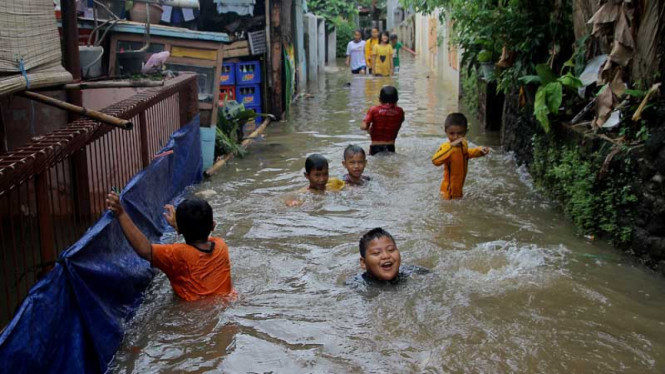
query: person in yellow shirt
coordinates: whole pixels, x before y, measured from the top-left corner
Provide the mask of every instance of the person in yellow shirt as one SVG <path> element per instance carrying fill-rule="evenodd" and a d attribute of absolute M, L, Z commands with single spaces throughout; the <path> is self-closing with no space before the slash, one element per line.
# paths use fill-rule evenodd
<path fill-rule="evenodd" d="M 386 32 L 382 32 L 380 39 L 380 44 L 374 46 L 372 54 L 372 74 L 376 76 L 392 76 L 394 67 L 393 64 L 393 49 L 389 42 L 390 33 Z"/>
<path fill-rule="evenodd" d="M 366 41 L 365 46 L 365 57 L 370 76 L 372 73 L 372 55 L 374 46 L 379 45 L 379 29 L 375 27 L 371 29 L 371 38 Z"/>
<path fill-rule="evenodd" d="M 469 148 L 465 137 L 468 129 L 468 123 L 466 117 L 460 113 L 452 113 L 447 116 L 444 126 L 448 141 L 443 143 L 432 157 L 432 163 L 437 166 L 444 165 L 444 174 L 440 189 L 443 198 L 447 200 L 463 198 L 463 187 L 467 173 L 468 167 L 468 159 L 480 157 L 487 155 L 490 151 L 488 147 L 483 147 Z"/>

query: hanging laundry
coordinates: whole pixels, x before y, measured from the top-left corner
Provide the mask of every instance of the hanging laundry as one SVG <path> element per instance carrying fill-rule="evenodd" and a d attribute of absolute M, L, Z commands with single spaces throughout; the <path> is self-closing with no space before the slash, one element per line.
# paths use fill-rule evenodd
<path fill-rule="evenodd" d="M 212 0 L 217 6 L 217 12 L 221 14 L 234 12 L 240 16 L 254 16 L 254 7 L 257 1 L 253 0 Z"/>

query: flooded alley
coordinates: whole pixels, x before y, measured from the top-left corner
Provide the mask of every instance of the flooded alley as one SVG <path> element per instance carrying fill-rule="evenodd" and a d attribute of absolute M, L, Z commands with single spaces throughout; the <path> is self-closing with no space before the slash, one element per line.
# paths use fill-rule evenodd
<path fill-rule="evenodd" d="M 209 300 L 190 303 L 177 299 L 162 272 L 155 278 L 129 328 L 110 370 L 116 373 L 190 372 L 200 373 L 665 373 L 665 280 L 604 243 L 584 240 L 558 209 L 534 189 L 526 171 L 517 168 L 510 154 L 501 152 L 498 133 L 485 133 L 472 124 L 468 140 L 493 148 L 489 157 L 470 160 L 464 200 L 443 202 L 438 195 L 443 170 L 432 165 L 430 157 L 444 139 L 443 120 L 448 113 L 457 110 L 457 90 L 406 55 L 400 73 L 393 78 L 354 77 L 342 66 L 331 68 L 309 92 L 292 106 L 289 122 L 273 123 L 245 157 L 233 161 L 213 179 L 203 182 L 190 192 L 205 191 L 218 223 L 213 235 L 223 237 L 229 246 L 234 284 L 240 299 L 228 306 Z M 369 136 L 358 128 L 369 107 L 378 104 L 378 91 L 386 84 L 396 85 L 406 117 L 393 155 L 369 157 L 365 173 L 373 179 L 366 187 L 308 197 L 300 208 L 288 208 L 285 199 L 307 184 L 303 174 L 306 155 L 320 153 L 330 160 L 330 177 L 341 177 L 345 172 L 341 164 L 343 148 L 354 143 L 368 150 Z M 375 227 L 383 227 L 395 236 L 404 263 L 431 268 L 432 274 L 416 276 L 393 289 L 360 291 L 346 286 L 345 281 L 360 272 L 358 246 L 360 235 Z"/>

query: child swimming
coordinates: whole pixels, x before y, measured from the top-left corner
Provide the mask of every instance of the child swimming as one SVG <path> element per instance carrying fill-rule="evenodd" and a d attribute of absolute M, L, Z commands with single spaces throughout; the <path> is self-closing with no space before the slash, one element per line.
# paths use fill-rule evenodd
<path fill-rule="evenodd" d="M 361 147 L 354 145 L 350 145 L 345 148 L 343 155 L 344 159 L 342 162 L 348 173 L 341 179 L 348 185 L 357 186 L 361 186 L 370 180 L 370 177 L 363 175 L 364 170 L 367 162 L 365 152 Z"/>
<path fill-rule="evenodd" d="M 398 92 L 396 88 L 392 86 L 386 86 L 381 89 L 379 97 L 380 105 L 372 107 L 367 113 L 361 125 L 361 129 L 369 132 L 371 139 L 371 144 L 369 150 L 369 155 L 374 155 L 381 152 L 395 152 L 395 141 L 405 118 L 403 109 L 396 105 L 398 99 Z"/>
<path fill-rule="evenodd" d="M 196 198 L 184 200 L 175 208 L 171 205 L 166 205 L 164 215 L 168 223 L 184 236 L 185 243 L 163 244 L 151 244 L 144 234 L 140 231 L 125 211 L 117 194 L 113 192 L 107 195 L 106 202 L 109 210 L 114 212 L 126 238 L 138 255 L 149 261 L 152 266 L 164 272 L 168 278 L 175 293 L 181 298 L 187 301 L 192 301 L 213 295 L 234 296 L 228 247 L 222 239 L 209 236 L 215 226 L 212 209 L 206 201 Z"/>
<path fill-rule="evenodd" d="M 345 186 L 344 182 L 336 178 L 329 178 L 329 164 L 327 159 L 323 156 L 319 154 L 312 154 L 306 158 L 304 175 L 310 184 L 297 192 L 301 193 L 306 192 L 320 193 L 318 194 L 324 193 L 329 190 L 342 190 Z M 286 205 L 292 207 L 303 205 L 304 200 L 297 198 L 287 200 Z"/>
<path fill-rule="evenodd" d="M 448 200 L 453 199 L 458 199 L 463 197 L 463 187 L 467 173 L 468 165 L 468 159 L 485 156 L 490 152 L 489 148 L 485 147 L 468 148 L 468 144 L 465 137 L 468 130 L 468 123 L 466 117 L 460 113 L 452 113 L 447 116 L 444 126 L 448 141 L 443 143 L 432 157 L 432 163 L 437 166 L 444 165 L 444 173 L 442 182 L 440 187 L 440 191 L 444 199 Z"/>
<path fill-rule="evenodd" d="M 402 282 L 414 274 L 426 274 L 431 272 L 427 269 L 413 265 L 401 265 L 401 256 L 393 236 L 382 228 L 374 228 L 362 236 L 359 242 L 360 262 L 360 266 L 365 272 L 357 275 L 346 283 L 349 285 L 372 284 L 397 284 Z"/>

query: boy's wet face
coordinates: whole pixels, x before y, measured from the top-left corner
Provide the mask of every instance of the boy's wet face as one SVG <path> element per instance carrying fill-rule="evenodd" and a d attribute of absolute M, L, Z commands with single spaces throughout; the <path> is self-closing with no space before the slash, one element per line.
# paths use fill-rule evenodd
<path fill-rule="evenodd" d="M 388 237 L 381 237 L 371 241 L 366 250 L 365 257 L 360 259 L 361 267 L 376 278 L 380 280 L 388 281 L 393 279 L 398 275 L 401 259 L 399 251 L 395 243 Z"/>
<path fill-rule="evenodd" d="M 467 131 L 466 127 L 458 125 L 451 125 L 446 128 L 445 131 L 448 137 L 451 142 L 459 139 L 465 137 Z"/>
<path fill-rule="evenodd" d="M 314 189 L 324 191 L 329 178 L 329 169 L 327 165 L 323 168 L 319 169 L 312 169 L 309 173 L 305 172 L 305 176 L 309 181 L 310 185 L 309 186 L 310 189 Z"/>
<path fill-rule="evenodd" d="M 360 178 L 362 175 L 366 166 L 366 160 L 365 156 L 361 153 L 356 153 L 347 158 L 342 162 L 344 167 L 346 168 L 350 176 L 354 178 Z"/>

